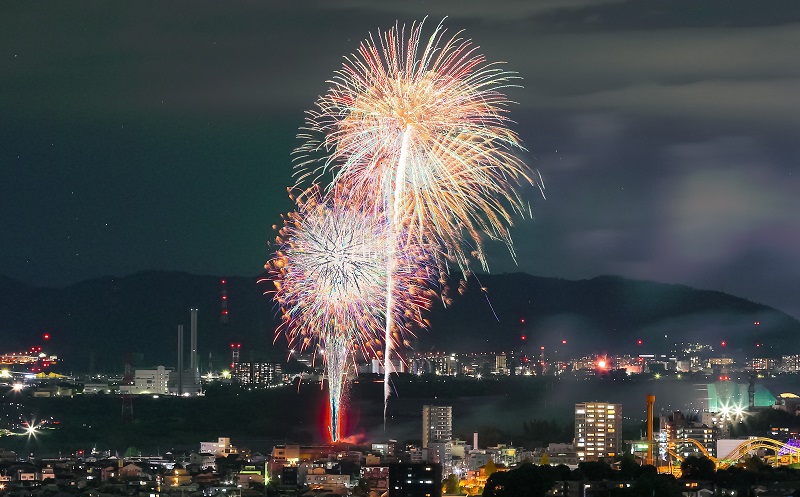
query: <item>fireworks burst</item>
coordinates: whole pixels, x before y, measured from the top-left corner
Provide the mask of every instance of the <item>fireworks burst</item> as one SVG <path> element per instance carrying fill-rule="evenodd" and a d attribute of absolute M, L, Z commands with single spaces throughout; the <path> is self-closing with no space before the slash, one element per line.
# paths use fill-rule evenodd
<path fill-rule="evenodd" d="M 303 144 L 296 150 L 297 183 L 331 174 L 331 186 L 344 193 L 341 201 L 360 209 L 372 209 L 389 222 L 386 305 L 393 306 L 396 251 L 401 231 L 416 243 L 435 244 L 446 258 L 466 271 L 471 257 L 476 258 L 484 270 L 488 270 L 482 236 L 504 242 L 514 256 L 510 231 L 512 215 L 530 212 L 515 188 L 523 183 L 534 184 L 531 172 L 515 152 L 523 150 L 517 135 L 508 128 L 507 106 L 510 102 L 500 90 L 517 77 L 485 59 L 471 42 L 456 35 L 447 39 L 440 24 L 425 44 L 421 37 L 422 23 L 412 25 L 408 36 L 400 25 L 362 43 L 358 51 L 345 59 L 342 69 L 335 74 L 330 91 L 318 99 L 315 110 L 310 111 L 302 135 Z M 386 310 L 385 397 L 389 395 L 388 379 L 393 313 Z"/>
<path fill-rule="evenodd" d="M 324 350 L 325 370 L 328 378 L 331 409 L 331 436 L 336 441 L 342 434 L 338 422 L 349 375 L 353 372 L 355 354 L 360 350 L 364 357 L 381 357 L 381 335 L 384 330 L 388 257 L 386 247 L 389 234 L 387 223 L 371 213 L 360 213 L 329 200 L 323 200 L 315 188 L 298 198 L 298 210 L 288 215 L 277 239 L 279 248 L 266 266 L 275 285 L 274 299 L 282 309 L 282 324 L 277 333 L 285 332 L 290 344 L 301 349 L 320 347 Z M 425 255 L 418 245 L 399 246 L 394 255 L 400 258 L 395 276 L 396 283 L 390 310 L 400 317 L 389 339 L 399 343 L 415 327 L 427 325 L 422 313 L 430 306 L 431 292 L 428 288 L 433 273 L 427 269 Z"/>

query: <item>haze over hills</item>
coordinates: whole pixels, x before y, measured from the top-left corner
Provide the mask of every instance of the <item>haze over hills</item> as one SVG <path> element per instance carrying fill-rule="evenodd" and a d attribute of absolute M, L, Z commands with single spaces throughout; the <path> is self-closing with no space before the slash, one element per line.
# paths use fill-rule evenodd
<path fill-rule="evenodd" d="M 470 278 L 465 295 L 458 295 L 447 309 L 439 305 L 432 310 L 430 330 L 420 330 L 414 345 L 420 351 L 468 352 L 518 350 L 537 355 L 543 345 L 547 354 L 576 356 L 591 352 L 628 353 L 667 353 L 675 342 L 699 342 L 717 345 L 724 339 L 729 345 L 724 353 L 752 356 L 775 356 L 800 352 L 800 322 L 781 311 L 724 293 L 611 276 L 575 281 L 513 273 Z M 287 349 L 285 338 L 272 343 L 277 322 L 274 304 L 263 292 L 272 288 L 267 284 L 258 285 L 255 277 L 227 277 L 229 323 L 220 323 L 220 277 L 171 272 L 142 272 L 130 276 L 97 278 L 62 288 L 38 288 L 0 276 L 0 334 L 4 353 L 42 344 L 42 334 L 52 335 L 44 350 L 62 356 L 66 371 L 121 371 L 124 357 L 130 354 L 136 366 L 175 365 L 177 324 L 185 324 L 188 344 L 189 308 L 199 308 L 198 333 L 201 370 L 212 364 L 218 368 L 229 362 L 229 343 L 242 342 L 242 360 L 284 360 Z"/>

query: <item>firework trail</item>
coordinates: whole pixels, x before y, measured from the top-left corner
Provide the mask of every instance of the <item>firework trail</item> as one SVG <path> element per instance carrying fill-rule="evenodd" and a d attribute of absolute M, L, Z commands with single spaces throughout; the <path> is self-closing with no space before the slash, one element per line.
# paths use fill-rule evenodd
<path fill-rule="evenodd" d="M 384 313 L 387 308 L 400 317 L 394 334 L 389 339 L 399 342 L 412 328 L 427 326 L 422 313 L 430 306 L 432 292 L 429 288 L 434 272 L 429 270 L 425 254 L 419 245 L 400 245 L 393 254 L 397 258 L 394 291 L 391 304 L 387 304 L 386 285 L 388 223 L 370 212 L 361 213 L 336 202 L 335 197 L 323 199 L 316 188 L 312 188 L 297 198 L 298 210 L 287 215 L 277 238 L 278 249 L 266 267 L 275 286 L 273 298 L 281 308 L 283 322 L 276 333 L 285 333 L 291 345 L 302 349 L 322 349 L 329 386 L 331 436 L 334 441 L 342 437 L 339 422 L 349 375 L 354 372 L 355 356 L 358 351 L 365 357 L 381 357 L 380 338 L 384 329 Z"/>
<path fill-rule="evenodd" d="M 452 261 L 466 273 L 470 258 L 476 258 L 484 270 L 488 270 L 482 236 L 504 242 L 514 257 L 510 231 L 513 213 L 526 215 L 526 206 L 515 187 L 534 183 L 531 171 L 515 153 L 524 150 L 517 135 L 508 128 L 507 106 L 510 102 L 500 90 L 517 77 L 485 59 L 470 41 L 457 34 L 447 39 L 440 23 L 426 42 L 421 35 L 423 23 L 417 23 L 406 36 L 405 27 L 397 26 L 363 42 L 357 52 L 346 58 L 341 70 L 335 73 L 330 90 L 318 100 L 299 136 L 304 142 L 295 152 L 297 184 L 329 174 L 332 187 L 345 192 L 342 201 L 362 209 L 373 209 L 389 221 L 385 339 L 385 398 L 389 396 L 390 357 L 392 341 L 388 339 L 394 327 L 391 310 L 396 264 L 395 251 L 403 233 L 410 241 L 437 246 L 446 263 Z"/>

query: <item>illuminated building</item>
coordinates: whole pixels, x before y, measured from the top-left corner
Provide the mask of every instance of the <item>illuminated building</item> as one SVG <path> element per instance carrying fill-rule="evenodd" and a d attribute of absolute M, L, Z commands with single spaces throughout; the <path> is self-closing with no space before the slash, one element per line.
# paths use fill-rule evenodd
<path fill-rule="evenodd" d="M 348 488 L 350 484 L 350 475 L 346 474 L 337 474 L 326 472 L 324 468 L 317 468 L 312 469 L 305 477 L 305 484 L 312 490 L 323 490 L 331 492 Z"/>
<path fill-rule="evenodd" d="M 782 356 L 781 369 L 786 372 L 800 372 L 800 355 L 785 355 L 787 356 Z"/>
<path fill-rule="evenodd" d="M 389 465 L 389 495 L 393 497 L 441 497 L 442 493 L 442 470 L 440 465 L 436 464 L 417 464 L 397 463 Z"/>
<path fill-rule="evenodd" d="M 773 409 L 782 410 L 790 413 L 796 415 L 800 412 L 800 398 L 795 394 L 789 392 L 785 392 L 778 395 L 772 407 Z"/>
<path fill-rule="evenodd" d="M 213 454 L 218 457 L 226 457 L 231 454 L 238 454 L 238 449 L 232 445 L 229 438 L 225 437 L 219 437 L 217 441 L 209 442 L 200 442 L 200 453 L 208 453 Z"/>
<path fill-rule="evenodd" d="M 707 410 L 703 410 L 700 414 L 700 424 L 716 429 L 716 434 L 718 438 L 728 438 L 730 435 L 730 427 L 731 417 L 726 413 L 719 411 L 714 412 Z"/>
<path fill-rule="evenodd" d="M 369 487 L 371 491 L 376 491 L 379 495 L 382 494 L 388 490 L 389 480 L 389 466 L 368 466 L 362 468 L 361 475 L 363 479 L 367 480 Z"/>
<path fill-rule="evenodd" d="M 734 364 L 734 360 L 729 357 L 720 357 L 718 358 L 708 358 L 707 364 L 709 368 L 717 366 L 731 366 Z"/>
<path fill-rule="evenodd" d="M 547 456 L 550 465 L 555 466 L 560 464 L 569 465 L 577 465 L 578 463 L 577 455 L 573 445 L 568 443 L 550 443 L 544 452 Z"/>
<path fill-rule="evenodd" d="M 720 433 L 728 434 L 726 427 L 724 432 L 722 427 L 728 425 L 718 413 L 701 412 L 699 421 L 694 421 L 690 419 L 680 411 L 675 411 L 671 414 L 660 416 L 660 427 L 661 435 L 658 439 L 670 446 L 674 443 L 675 451 L 684 458 L 690 455 L 700 456 L 704 455 L 696 444 L 685 440 L 694 440 L 705 448 L 711 456 L 715 456 L 717 443 Z"/>
<path fill-rule="evenodd" d="M 328 459 L 330 455 L 334 453 L 333 447 L 328 445 L 320 446 L 306 446 L 288 444 L 284 445 L 274 445 L 269 462 L 269 474 L 276 478 L 283 474 L 282 472 L 284 467 L 296 467 L 303 463 L 320 459 Z M 298 479 L 300 478 L 299 474 L 295 472 Z M 286 485 L 286 479 L 282 482 Z"/>
<path fill-rule="evenodd" d="M 452 406 L 444 406 L 424 405 L 422 419 L 422 447 L 427 448 L 432 442 L 450 442 L 452 439 Z"/>
<path fill-rule="evenodd" d="M 592 461 L 614 456 L 621 450 L 622 418 L 622 409 L 621 404 L 612 404 L 600 402 L 588 402 L 575 404 L 575 449 L 579 461 Z"/>
<path fill-rule="evenodd" d="M 443 475 L 448 475 L 452 473 L 452 443 L 448 441 L 446 442 L 429 442 L 428 447 L 428 462 L 441 464 L 442 470 Z"/>
<path fill-rule="evenodd" d="M 432 374 L 444 376 L 450 376 L 458 374 L 460 370 L 460 364 L 455 354 L 432 353 L 434 354 L 418 354 L 408 359 L 411 364 L 412 373 L 417 374 Z"/>
<path fill-rule="evenodd" d="M 495 356 L 495 371 L 499 374 L 507 374 L 507 358 L 505 354 Z"/>
<path fill-rule="evenodd" d="M 169 380 L 172 370 L 167 369 L 163 366 L 159 366 L 155 369 L 139 369 L 135 370 L 132 385 L 120 385 L 120 391 L 124 394 L 169 394 Z"/>
<path fill-rule="evenodd" d="M 800 439 L 800 427 L 796 426 L 772 426 L 770 429 L 770 437 L 776 440 L 783 441 L 796 440 Z"/>
<path fill-rule="evenodd" d="M 282 383 L 282 374 L 281 365 L 276 363 L 254 362 L 243 362 L 239 363 L 235 363 L 230 375 L 244 385 L 273 385 Z"/>
<path fill-rule="evenodd" d="M 772 358 L 752 358 L 747 361 L 747 368 L 758 371 L 771 370 L 775 369 L 777 363 L 776 359 Z"/>
<path fill-rule="evenodd" d="M 710 427 L 693 423 L 689 425 L 676 429 L 676 440 L 685 440 L 689 439 L 694 440 L 704 447 L 712 457 L 716 456 L 717 435 L 718 429 L 714 427 Z M 676 452 L 684 457 L 692 455 L 699 456 L 703 456 L 699 448 L 692 442 L 681 442 L 676 445 Z"/>
<path fill-rule="evenodd" d="M 54 355 L 48 355 L 42 351 L 42 347 L 38 346 L 33 346 L 27 352 L 13 353 L 9 353 L 0 355 L 0 365 L 24 365 L 29 367 L 30 372 L 34 373 L 38 373 L 51 366 L 59 362 L 59 358 Z"/>

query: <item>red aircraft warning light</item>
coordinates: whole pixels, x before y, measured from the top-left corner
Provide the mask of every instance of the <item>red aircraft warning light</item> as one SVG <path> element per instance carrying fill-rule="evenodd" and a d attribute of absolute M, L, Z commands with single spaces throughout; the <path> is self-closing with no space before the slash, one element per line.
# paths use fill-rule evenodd
<path fill-rule="evenodd" d="M 47 341 L 48 340 L 50 339 L 51 335 L 48 333 L 44 333 L 43 336 L 43 340 Z"/>
<path fill-rule="evenodd" d="M 722 347 L 726 347 L 727 346 L 727 342 L 725 341 L 721 341 L 721 345 Z"/>
<path fill-rule="evenodd" d="M 521 338 L 521 340 L 525 341 L 527 337 L 525 336 L 527 335 L 522 335 Z"/>
<path fill-rule="evenodd" d="M 562 340 L 562 342 L 561 343 L 565 345 L 567 342 L 566 340 Z"/>
<path fill-rule="evenodd" d="M 638 339 L 637 342 L 638 345 L 642 345 L 643 343 L 644 342 L 640 339 Z"/>

